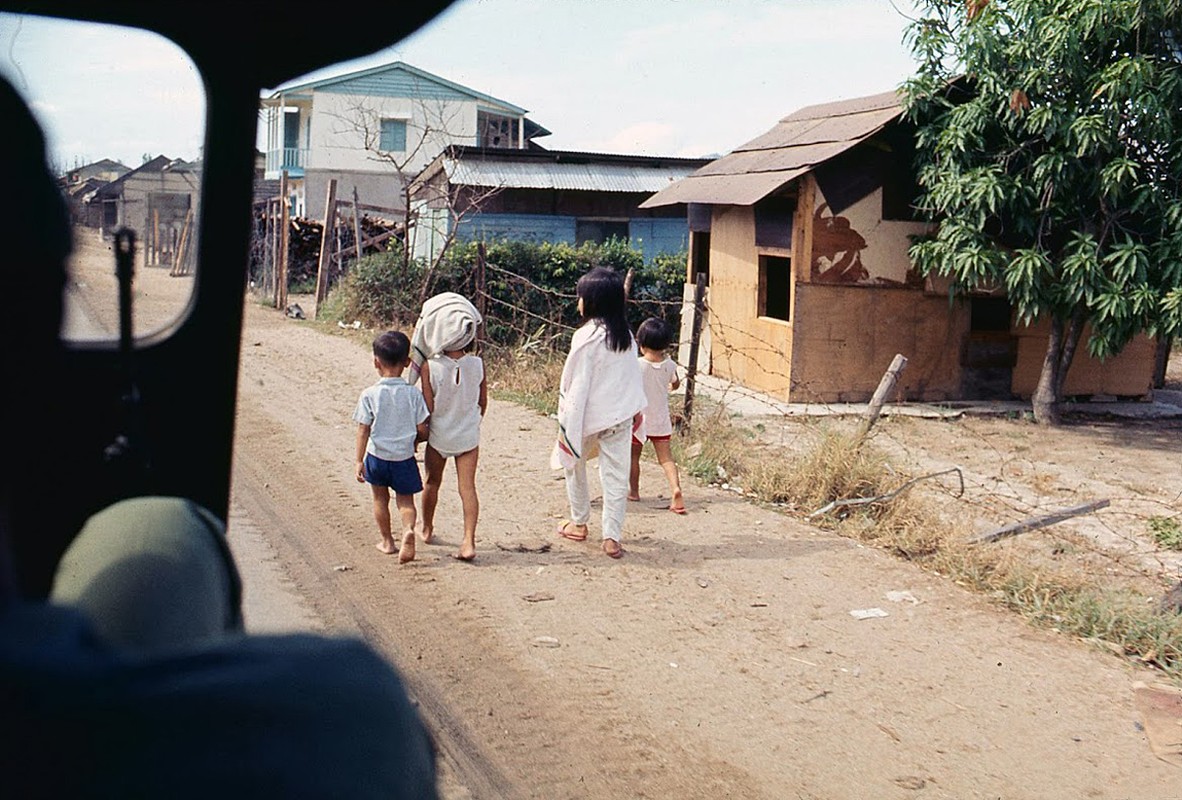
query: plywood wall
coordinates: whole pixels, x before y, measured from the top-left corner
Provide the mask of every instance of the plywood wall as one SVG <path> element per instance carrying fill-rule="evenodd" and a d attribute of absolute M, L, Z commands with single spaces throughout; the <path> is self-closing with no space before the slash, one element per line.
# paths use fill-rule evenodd
<path fill-rule="evenodd" d="M 1104 361 L 1091 357 L 1085 346 L 1091 330 L 1086 327 L 1064 384 L 1064 395 L 1108 395 L 1127 398 L 1151 397 L 1155 362 L 1156 346 L 1155 340 L 1143 335 L 1136 337 L 1117 355 Z M 1049 323 L 1043 322 L 1032 326 L 1015 326 L 1012 332 L 1018 338 L 1017 359 L 1013 374 L 1013 392 L 1020 397 L 1029 398 L 1036 388 L 1045 355 L 1049 331 Z"/>
<path fill-rule="evenodd" d="M 790 356 L 792 348 L 792 326 L 787 322 L 758 317 L 758 254 L 756 250 L 754 212 L 751 207 L 715 206 L 713 213 L 711 236 L 710 288 L 710 324 L 712 373 L 751 388 L 787 400 L 790 383 Z"/>
<path fill-rule="evenodd" d="M 950 305 L 946 298 L 928 296 L 910 289 L 802 284 L 798 286 L 794 332 L 792 402 L 861 402 L 869 399 L 896 353 L 909 359 L 892 400 L 944 400 L 958 397 L 961 379 L 960 356 L 961 344 L 968 330 L 969 316 L 963 305 Z"/>

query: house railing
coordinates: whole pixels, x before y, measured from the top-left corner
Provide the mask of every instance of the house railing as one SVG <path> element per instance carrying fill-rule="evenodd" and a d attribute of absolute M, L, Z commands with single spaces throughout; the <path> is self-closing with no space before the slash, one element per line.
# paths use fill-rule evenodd
<path fill-rule="evenodd" d="M 273 172 L 275 177 L 284 170 L 288 171 L 289 176 L 298 177 L 302 176 L 308 158 L 309 150 L 305 148 L 281 148 L 267 151 L 266 171 L 270 177 Z"/>

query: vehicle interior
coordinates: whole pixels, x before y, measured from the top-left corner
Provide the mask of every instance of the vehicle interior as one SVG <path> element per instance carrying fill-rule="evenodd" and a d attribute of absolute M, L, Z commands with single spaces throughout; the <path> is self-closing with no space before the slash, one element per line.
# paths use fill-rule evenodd
<path fill-rule="evenodd" d="M 368 23 L 327 26 L 311 23 L 324 9 L 263 0 L 217 8 L 188 0 L 167 3 L 120 0 L 97 3 L 74 0 L 3 0 L 0 11 L 127 26 L 155 32 L 177 44 L 195 64 L 205 93 L 204 143 L 202 149 L 201 213 L 195 234 L 196 267 L 189 305 L 167 331 L 146 337 L 130 329 L 130 315 L 123 310 L 119 337 L 110 341 L 68 342 L 60 369 L 74 384 L 86 387 L 73 419 L 68 421 L 73 451 L 70 487 L 47 502 L 42 476 L 32 469 L 20 476 L 12 514 L 45 534 L 37 539 L 17 541 L 14 556 L 17 579 L 26 597 L 45 597 L 56 563 L 83 521 L 96 511 L 122 498 L 146 495 L 169 495 L 192 499 L 225 520 L 228 513 L 243 304 L 247 278 L 254 165 L 260 91 L 322 67 L 360 57 L 397 42 L 446 8 L 449 0 L 404 0 L 357 12 L 371 17 Z M 18 387 L 22 376 L 5 376 L 12 387 Z M 135 233 L 141 243 L 147 231 Z"/>

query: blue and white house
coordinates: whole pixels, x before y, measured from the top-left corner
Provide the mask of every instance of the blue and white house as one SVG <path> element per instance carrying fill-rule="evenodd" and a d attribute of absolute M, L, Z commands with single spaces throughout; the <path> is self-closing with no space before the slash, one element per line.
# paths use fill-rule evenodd
<path fill-rule="evenodd" d="M 527 149 L 531 141 L 550 132 L 528 119 L 525 109 L 399 61 L 359 71 L 284 86 L 261 99 L 266 135 L 266 180 L 278 179 L 286 170 L 295 215 L 316 218 L 323 216 L 328 180 L 336 178 L 338 197 L 350 197 L 355 187 L 364 203 L 397 209 L 404 207 L 405 185 L 449 145 L 465 145 L 491 149 Z"/>
<path fill-rule="evenodd" d="M 627 241 L 649 261 L 654 255 L 687 251 L 689 234 L 685 204 L 651 209 L 640 208 L 640 203 L 710 162 L 706 159 L 545 150 L 539 147 L 517 150 L 452 145 L 438 155 L 411 184 L 409 194 L 413 224 L 409 236 L 415 257 L 432 258 L 452 239 L 501 240 L 579 244 L 589 241 L 601 243 L 612 237 Z"/>

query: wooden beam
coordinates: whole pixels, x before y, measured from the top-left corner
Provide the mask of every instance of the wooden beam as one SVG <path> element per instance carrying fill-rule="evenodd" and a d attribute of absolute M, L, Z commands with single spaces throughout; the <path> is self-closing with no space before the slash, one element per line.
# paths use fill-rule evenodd
<path fill-rule="evenodd" d="M 858 434 L 859 439 L 866 436 L 877 420 L 887 398 L 894 389 L 899 375 L 909 362 L 902 354 L 897 354 L 882 377 L 878 386 L 872 397 Z"/>
<path fill-rule="evenodd" d="M 277 277 L 277 301 L 276 308 L 283 309 L 287 307 L 288 292 L 289 249 L 290 241 L 290 201 L 288 195 L 288 175 L 286 170 L 282 172 L 281 183 L 282 192 L 281 203 L 279 266 Z"/>
<path fill-rule="evenodd" d="M 355 240 L 356 259 L 362 259 L 363 251 L 360 229 L 360 225 L 358 192 L 355 185 L 352 192 L 353 225 Z"/>
<path fill-rule="evenodd" d="M 684 424 L 687 428 L 691 425 L 696 384 L 697 363 L 699 356 L 702 322 L 705 306 L 706 275 L 699 272 L 696 280 L 694 298 L 694 314 L 691 325 L 691 337 L 689 351 L 689 363 L 686 367 L 686 378 L 683 414 L 684 418 Z"/>
<path fill-rule="evenodd" d="M 362 203 L 342 199 L 335 202 L 339 205 L 348 205 L 357 209 L 378 212 L 388 212 L 391 216 L 399 218 L 403 216 L 403 212 L 398 209 L 393 208 Z"/>
<path fill-rule="evenodd" d="M 1065 509 L 1051 514 L 1035 517 L 975 536 L 969 539 L 970 544 L 986 543 L 1045 527 L 1070 518 L 1108 507 L 1110 503 L 1108 499 L 1103 499 Z"/>
<path fill-rule="evenodd" d="M 321 235 L 321 243 L 318 264 L 313 319 L 318 318 L 319 310 L 327 295 L 330 266 L 330 257 L 332 250 L 330 239 L 331 233 L 336 223 L 336 195 L 337 183 L 336 179 L 330 179 L 328 183 L 324 218 Z"/>

